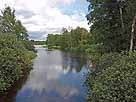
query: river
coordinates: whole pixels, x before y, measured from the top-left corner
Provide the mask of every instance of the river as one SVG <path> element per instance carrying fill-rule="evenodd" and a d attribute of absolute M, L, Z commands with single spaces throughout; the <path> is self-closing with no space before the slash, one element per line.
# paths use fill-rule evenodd
<path fill-rule="evenodd" d="M 35 60 L 34 61 L 33 68 L 26 79 L 23 84 L 20 83 L 21 85 L 19 89 L 10 93 L 10 95 L 6 97 L 6 101 L 9 102 L 85 102 L 86 90 L 86 89 L 83 84 L 85 79 L 85 76 L 88 70 L 86 62 L 88 62 L 85 60 L 87 59 L 82 56 L 77 55 L 69 53 L 67 53 L 57 50 L 49 51 L 45 48 L 40 47 L 36 47 L 37 52 L 37 56 Z"/>

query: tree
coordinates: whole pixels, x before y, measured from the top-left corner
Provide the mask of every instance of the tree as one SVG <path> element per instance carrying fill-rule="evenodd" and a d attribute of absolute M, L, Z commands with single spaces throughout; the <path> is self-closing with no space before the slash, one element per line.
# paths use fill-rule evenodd
<path fill-rule="evenodd" d="M 103 52 L 119 52 L 123 50 L 129 50 L 130 42 L 130 33 L 132 26 L 131 28 L 132 22 L 132 20 L 136 11 L 135 7 L 136 5 L 136 1 L 132 0 L 95 0 L 88 0 L 88 2 L 90 2 L 89 10 L 89 14 L 87 16 L 88 21 L 92 24 L 91 29 L 91 33 L 93 34 L 93 38 L 95 39 L 96 44 L 100 44 L 103 50 L 104 49 L 106 50 Z"/>
<path fill-rule="evenodd" d="M 1 22 L 2 26 L 2 32 L 6 33 L 15 32 L 14 29 L 14 28 L 16 21 L 15 14 L 15 10 L 11 10 L 11 8 L 10 7 L 6 7 L 1 13 L 2 13 L 1 18 L 2 24 Z"/>
<path fill-rule="evenodd" d="M 21 41 L 17 39 L 16 40 L 16 35 L 14 34 L 6 34 L 0 33 L 0 93 L 6 91 L 4 90 L 8 90 L 15 82 L 16 81 L 20 79 L 24 74 L 24 73 L 22 72 L 27 71 L 31 69 L 32 61 L 32 60 L 35 56 L 35 54 L 31 51 L 27 49 L 26 48 L 22 42 L 23 41 Z"/>
<path fill-rule="evenodd" d="M 130 51 L 134 50 L 133 49 L 134 43 L 134 35 L 136 24 L 135 26 L 136 22 L 136 16 L 134 16 L 132 26 L 131 36 L 130 43 Z"/>
<path fill-rule="evenodd" d="M 89 41 L 90 33 L 84 28 L 77 27 L 76 29 L 70 29 L 72 30 L 68 32 L 66 29 L 63 29 L 63 33 L 59 35 L 58 34 L 54 35 L 53 34 L 49 34 L 47 38 L 47 44 L 49 48 L 53 47 L 54 46 L 59 46 L 61 49 L 69 51 L 73 51 L 78 52 L 76 51 L 81 52 L 85 52 L 86 48 L 88 47 Z"/>
<path fill-rule="evenodd" d="M 93 55 L 91 54 L 92 55 L 91 60 L 93 65 L 89 72 L 86 80 L 86 84 L 88 89 L 87 100 L 89 102 L 135 102 L 136 100 L 135 95 L 136 97 L 136 89 L 135 85 L 136 81 L 136 69 L 135 71 L 136 63 L 136 52 L 134 51 L 136 47 L 136 29 L 135 31 L 136 23 L 136 1 L 134 0 L 87 0 L 90 2 L 89 11 L 90 12 L 87 16 L 87 18 L 92 25 L 91 28 L 92 37 L 91 38 L 93 42 L 97 47 L 96 52 L 98 52 Z M 100 49 L 104 49 L 101 54 L 99 53 Z M 119 53 L 123 51 L 125 53 Z"/>
<path fill-rule="evenodd" d="M 16 34 L 16 35 L 18 39 L 27 40 L 28 35 L 27 32 L 27 31 L 23 25 L 22 25 L 21 21 L 17 20 L 16 19 L 15 14 L 15 10 L 12 10 L 9 6 L 7 7 L 2 11 L 2 15 L 0 17 L 0 30 L 4 33 L 11 33 Z"/>
<path fill-rule="evenodd" d="M 15 24 L 14 31 L 15 29 L 15 34 L 17 35 L 18 39 L 27 40 L 28 38 L 28 36 L 26 28 L 22 25 L 21 21 L 17 20 Z"/>

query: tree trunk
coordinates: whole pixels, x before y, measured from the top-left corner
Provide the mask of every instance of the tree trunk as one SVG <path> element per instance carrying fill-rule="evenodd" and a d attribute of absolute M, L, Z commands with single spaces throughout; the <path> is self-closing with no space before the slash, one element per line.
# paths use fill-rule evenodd
<path fill-rule="evenodd" d="M 136 14 L 133 19 L 132 28 L 131 33 L 130 46 L 130 51 L 134 50 L 133 49 L 134 41 L 134 34 L 136 21 Z"/>
<path fill-rule="evenodd" d="M 123 16 L 122 8 L 120 8 L 119 7 L 120 13 L 121 24 L 122 28 L 124 34 L 124 29 L 125 29 L 124 25 Z"/>

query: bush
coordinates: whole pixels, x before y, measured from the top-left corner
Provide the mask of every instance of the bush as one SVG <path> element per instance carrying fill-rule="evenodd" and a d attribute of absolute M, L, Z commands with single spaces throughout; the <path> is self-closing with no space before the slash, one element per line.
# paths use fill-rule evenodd
<path fill-rule="evenodd" d="M 35 43 L 32 43 L 32 42 L 28 40 L 25 40 L 21 42 L 23 43 L 23 44 L 26 49 L 30 51 L 36 52 L 36 51 L 33 44 Z"/>
<path fill-rule="evenodd" d="M 32 52 L 27 50 L 21 42 L 17 40 L 15 35 L 7 34 L 0 34 L 0 92 L 2 92 L 6 90 L 10 87 L 11 87 L 12 84 L 21 77 L 23 76 L 24 69 L 25 70 L 29 69 L 31 68 L 32 60 L 35 56 L 36 55 Z"/>
<path fill-rule="evenodd" d="M 88 93 L 87 100 L 89 102 L 136 102 L 136 53 L 132 53 L 128 55 L 113 53 L 109 54 L 106 54 L 102 56 L 96 64 L 95 68 L 89 72 L 87 77 L 86 84 L 88 89 Z"/>

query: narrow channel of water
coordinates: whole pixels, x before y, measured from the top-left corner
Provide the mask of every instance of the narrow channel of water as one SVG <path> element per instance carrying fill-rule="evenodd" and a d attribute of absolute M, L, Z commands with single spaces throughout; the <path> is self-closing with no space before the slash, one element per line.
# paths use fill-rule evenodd
<path fill-rule="evenodd" d="M 86 91 L 84 86 L 83 85 L 85 78 L 85 73 L 86 75 L 88 69 L 87 68 L 86 59 L 80 56 L 73 55 L 69 53 L 65 53 L 61 51 L 57 50 L 49 51 L 45 48 L 36 48 L 37 50 L 37 57 L 34 61 L 34 65 L 27 79 L 20 89 L 17 92 L 12 98 L 10 102 L 85 102 L 85 97 Z"/>

